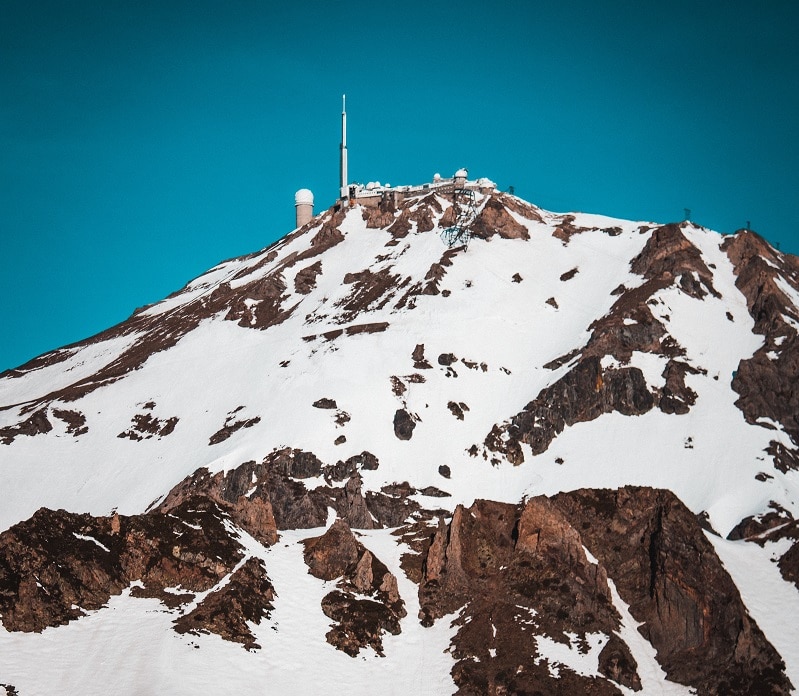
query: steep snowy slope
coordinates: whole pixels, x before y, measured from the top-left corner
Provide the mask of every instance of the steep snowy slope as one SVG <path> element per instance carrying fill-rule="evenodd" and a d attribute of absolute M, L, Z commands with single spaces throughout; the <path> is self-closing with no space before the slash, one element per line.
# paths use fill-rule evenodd
<path fill-rule="evenodd" d="M 583 214 L 551 214 L 504 193 L 478 194 L 478 213 L 469 247 L 446 248 L 438 233 L 454 219 L 451 201 L 435 194 L 372 207 L 333 208 L 262 252 L 222 263 L 172 296 L 88 341 L 45 355 L 0 377 L 0 566 L 0 683 L 13 684 L 20 694 L 51 692 L 67 670 L 72 691 L 197 693 L 222 688 L 249 692 L 267 677 L 279 693 L 310 692 L 334 675 L 342 693 L 524 693 L 530 687 L 588 693 L 716 693 L 727 678 L 726 693 L 787 693 L 799 680 L 799 633 L 779 617 L 799 608 L 797 408 L 799 265 L 747 231 L 726 238 L 690 223 L 661 226 Z M 630 526 L 624 543 L 594 529 L 604 517 L 615 534 Z M 541 578 L 566 574 L 559 599 Z M 749 582 L 751 566 L 764 578 L 761 592 Z M 487 603 L 485 597 L 516 597 L 513 603 Z M 669 619 L 646 602 L 668 607 Z M 545 544 L 544 528 L 560 541 Z"/>

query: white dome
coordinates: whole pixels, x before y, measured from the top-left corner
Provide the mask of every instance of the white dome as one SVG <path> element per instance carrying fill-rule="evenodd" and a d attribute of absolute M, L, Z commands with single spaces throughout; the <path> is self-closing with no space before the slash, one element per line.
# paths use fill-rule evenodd
<path fill-rule="evenodd" d="M 308 189 L 301 189 L 296 192 L 295 197 L 295 205 L 309 204 L 312 205 L 314 204 L 314 197 L 312 192 Z"/>
<path fill-rule="evenodd" d="M 468 174 L 468 170 L 464 168 L 462 168 L 457 171 L 456 172 L 454 176 L 456 178 L 467 178 Z"/>

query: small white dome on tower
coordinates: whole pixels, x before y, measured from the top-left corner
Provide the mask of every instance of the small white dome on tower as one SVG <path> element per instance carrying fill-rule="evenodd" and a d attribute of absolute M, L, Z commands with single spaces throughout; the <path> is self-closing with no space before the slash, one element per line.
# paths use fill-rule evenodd
<path fill-rule="evenodd" d="M 301 189 L 296 192 L 295 197 L 295 205 L 309 205 L 313 206 L 314 202 L 314 197 L 312 192 L 308 189 Z"/>
<path fill-rule="evenodd" d="M 454 178 L 459 179 L 466 179 L 468 176 L 468 170 L 464 168 L 460 168 L 462 169 L 457 170 L 454 176 Z"/>
<path fill-rule="evenodd" d="M 437 183 L 440 182 L 441 178 L 441 177 L 440 173 L 435 173 L 433 176 L 433 182 Z"/>

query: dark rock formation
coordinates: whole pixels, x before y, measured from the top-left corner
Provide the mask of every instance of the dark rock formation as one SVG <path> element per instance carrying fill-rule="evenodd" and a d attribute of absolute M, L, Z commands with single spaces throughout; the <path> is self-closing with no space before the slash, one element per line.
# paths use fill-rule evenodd
<path fill-rule="evenodd" d="M 382 562 L 356 540 L 348 525 L 339 519 L 321 536 L 306 540 L 304 557 L 310 571 L 314 576 L 328 581 L 338 579 L 337 588 L 322 599 L 322 610 L 335 622 L 326 636 L 328 642 L 353 657 L 364 647 L 369 646 L 382 656 L 382 634 L 386 631 L 395 635 L 401 632 L 399 620 L 406 615 L 404 603 L 399 594 L 396 579 Z"/>
<path fill-rule="evenodd" d="M 88 428 L 85 424 L 86 418 L 83 413 L 77 411 L 54 408 L 52 412 L 54 416 L 67 424 L 67 432 L 77 437 L 88 432 Z M 177 422 L 177 417 L 174 421 Z"/>
<path fill-rule="evenodd" d="M 531 693 L 618 693 L 612 682 L 639 690 L 636 662 L 618 634 L 619 616 L 612 602 L 607 578 L 611 578 L 634 618 L 643 624 L 640 631 L 657 649 L 657 658 L 670 679 L 696 688 L 699 694 L 787 694 L 790 689 L 782 661 L 746 612 L 736 589 L 693 516 L 670 492 L 628 487 L 617 491 L 582 490 L 547 498 L 537 496 L 521 507 L 479 500 L 470 508 L 457 507 L 449 526 L 442 521 L 427 545 L 417 545 L 423 559 L 420 588 L 421 620 L 426 625 L 461 607 L 452 652 L 457 661 L 453 673 L 460 694 Z M 599 671 L 608 681 L 582 677 L 561 666 L 559 680 L 553 680 L 544 660 L 539 658 L 533 636 L 542 634 L 560 642 L 585 641 L 588 634 L 603 634 L 607 639 L 599 654 Z M 584 546 L 599 560 L 597 564 L 587 559 Z"/>
<path fill-rule="evenodd" d="M 269 618 L 273 609 L 274 589 L 267 575 L 263 562 L 251 556 L 233 574 L 227 584 L 207 595 L 195 608 L 179 617 L 175 622 L 175 630 L 179 633 L 214 633 L 227 640 L 241 643 L 250 651 L 261 647 L 254 639 L 247 622 L 258 624 L 265 618 Z"/>
<path fill-rule="evenodd" d="M 212 475 L 203 467 L 175 486 L 158 506 L 157 510 L 166 511 L 195 495 L 202 495 L 214 501 L 242 528 L 264 544 L 274 544 L 279 529 L 303 529 L 325 526 L 330 506 L 352 527 L 369 529 L 382 526 L 398 526 L 419 509 L 419 505 L 408 498 L 417 492 L 411 487 L 386 487 L 380 492 L 362 493 L 359 471 L 375 469 L 380 465 L 378 459 L 367 451 L 331 465 L 324 465 L 313 453 L 285 448 L 273 451 L 260 463 L 246 462 L 229 471 Z M 305 485 L 304 480 L 324 476 L 328 484 L 311 489 Z M 328 485 L 345 481 L 343 486 Z"/>
<path fill-rule="evenodd" d="M 52 426 L 47 417 L 46 409 L 41 409 L 33 413 L 26 419 L 17 424 L 0 428 L 0 443 L 8 445 L 12 443 L 16 437 L 21 435 L 28 436 L 33 436 L 46 433 L 52 431 Z"/>
<path fill-rule="evenodd" d="M 506 425 L 495 426 L 486 438 L 485 445 L 490 451 L 501 453 L 512 463 L 518 465 L 524 461 L 520 443 L 530 444 L 534 455 L 546 450 L 553 439 L 568 426 L 578 422 L 592 420 L 605 413 L 617 411 L 627 415 L 639 415 L 648 411 L 654 406 L 654 399 L 640 370 L 634 367 L 602 369 L 599 358 L 591 357 L 581 361 L 559 381 L 543 391 Z"/>
<path fill-rule="evenodd" d="M 194 498 L 171 510 L 170 514 L 156 513 L 132 516 L 98 517 L 41 509 L 29 519 L 0 534 L 0 613 L 6 631 L 41 631 L 46 627 L 64 624 L 104 605 L 112 595 L 118 594 L 132 582 L 139 581 L 156 597 L 164 588 L 180 586 L 190 592 L 206 591 L 221 580 L 243 556 L 239 544 L 228 535 L 221 510 L 210 501 Z"/>
<path fill-rule="evenodd" d="M 429 363 L 425 358 L 424 351 L 424 344 L 417 344 L 412 354 L 412 358 L 414 362 L 414 369 L 432 369 L 432 367 Z"/>
<path fill-rule="evenodd" d="M 172 433 L 178 421 L 178 417 L 172 417 L 165 419 L 160 419 L 155 417 L 149 413 L 137 414 L 132 418 L 131 425 L 128 429 L 117 436 L 120 438 L 128 438 L 135 441 L 139 441 L 156 437 L 159 439 Z"/>
<path fill-rule="evenodd" d="M 412 415 L 405 409 L 398 409 L 395 413 L 393 421 L 394 432 L 396 437 L 401 440 L 410 440 L 416 425 L 416 421 Z"/>
<path fill-rule="evenodd" d="M 778 283 L 778 277 L 799 292 L 799 259 L 777 252 L 767 242 L 751 231 L 741 231 L 727 238 L 722 246 L 733 263 L 736 276 L 736 285 L 746 298 L 748 310 L 755 324 L 754 331 L 764 337 L 764 344 L 751 358 L 741 361 L 732 379 L 732 387 L 740 396 L 736 403 L 749 423 L 757 423 L 760 418 L 767 418 L 781 424 L 790 437 L 792 446 L 788 447 L 777 441 L 772 442 L 767 452 L 773 457 L 776 468 L 783 472 L 799 469 L 799 388 L 799 336 L 794 326 L 799 320 L 799 313 Z"/>
<path fill-rule="evenodd" d="M 616 411 L 626 415 L 639 415 L 657 407 L 667 414 L 685 414 L 696 401 L 696 394 L 685 383 L 685 374 L 697 374 L 699 370 L 680 359 L 684 352 L 651 311 L 649 304 L 658 290 L 675 284 L 685 293 L 698 300 L 709 294 L 719 296 L 712 284 L 712 273 L 703 261 L 700 253 L 687 239 L 677 225 L 668 225 L 653 230 L 642 252 L 632 260 L 631 270 L 646 279 L 641 285 L 632 289 L 623 288 L 608 314 L 590 324 L 591 335 L 586 345 L 547 364 L 548 369 L 557 369 L 569 363 L 572 369 L 543 391 L 520 412 L 504 423 L 495 425 L 483 442 L 487 450 L 500 454 L 514 464 L 520 464 L 524 459 L 521 443 L 530 444 L 534 455 L 545 451 L 553 440 L 569 425 L 595 419 L 605 413 Z M 660 389 L 650 390 L 640 369 L 627 365 L 635 351 L 662 355 L 667 361 L 663 374 L 665 385 Z M 609 356 L 617 366 L 602 368 L 602 359 Z M 578 272 L 576 268 L 563 274 L 560 280 L 568 280 Z"/>
<path fill-rule="evenodd" d="M 506 239 L 529 239 L 527 228 L 515 220 L 504 204 L 504 200 L 492 195 L 477 216 L 471 227 L 472 234 L 477 237 L 487 239 L 495 234 Z"/>
<path fill-rule="evenodd" d="M 338 409 L 337 405 L 336 400 L 324 397 L 319 399 L 312 404 L 313 407 L 321 409 Z"/>
<path fill-rule="evenodd" d="M 316 281 L 317 277 L 322 271 L 322 263 L 320 259 L 313 264 L 298 271 L 294 279 L 294 284 L 295 292 L 302 294 L 309 294 L 316 286 Z"/>
<path fill-rule="evenodd" d="M 793 519 L 787 511 L 772 503 L 772 510 L 761 516 L 746 518 L 733 529 L 728 538 L 735 539 L 740 539 L 759 544 L 760 546 L 786 539 L 790 540 L 791 546 L 778 558 L 778 566 L 782 576 L 786 581 L 794 584 L 799 590 L 799 521 Z"/>
<path fill-rule="evenodd" d="M 644 624 L 639 631 L 656 647 L 658 660 L 670 679 L 696 688 L 700 694 L 787 694 L 791 690 L 781 659 L 746 611 L 737 589 L 705 537 L 694 515 L 669 491 L 628 487 L 617 490 L 582 490 L 556 496 L 553 500 L 579 532 L 585 544 L 606 569 L 634 618 Z"/>
<path fill-rule="evenodd" d="M 571 643 L 565 632 L 575 632 L 577 641 L 584 641 L 587 633 L 604 633 L 608 638 L 619 627 L 618 616 L 612 604 L 604 570 L 587 559 L 579 535 L 546 497 L 531 499 L 524 507 L 478 500 L 469 508 L 457 507 L 449 526 L 441 522 L 426 552 L 420 589 L 421 619 L 425 626 L 463 606 L 455 623 L 459 626 L 451 652 L 457 661 L 452 673 L 461 694 L 540 693 L 619 694 L 618 690 L 607 680 L 583 677 L 560 665 L 558 680 L 551 676 L 548 662 L 539 655 L 534 636 L 544 634 L 559 642 Z M 640 688 L 634 659 L 622 641 L 608 641 L 601 661 L 605 675 L 633 688 Z"/>

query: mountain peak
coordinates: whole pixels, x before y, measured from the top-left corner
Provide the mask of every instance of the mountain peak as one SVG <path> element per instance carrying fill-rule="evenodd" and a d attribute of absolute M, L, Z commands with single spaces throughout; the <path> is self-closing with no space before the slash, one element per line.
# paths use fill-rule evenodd
<path fill-rule="evenodd" d="M 176 648 L 181 671 L 194 664 L 184 648 L 196 643 L 216 661 L 231 640 L 258 654 L 289 654 L 303 644 L 334 646 L 348 655 L 371 655 L 405 674 L 409 645 L 435 645 L 435 693 L 587 687 L 587 679 L 605 693 L 656 687 L 745 693 L 768 672 L 768 693 L 784 693 L 799 680 L 799 652 L 779 621 L 778 601 L 797 606 L 792 537 L 781 535 L 799 512 L 795 473 L 799 465 L 799 409 L 794 392 L 799 316 L 799 265 L 748 230 L 726 237 L 688 222 L 659 225 L 588 214 L 547 212 L 482 180 L 472 182 L 465 216 L 463 189 L 441 179 L 426 188 L 363 187 L 260 252 L 222 262 L 175 293 L 93 338 L 50 353 L 0 376 L 0 482 L 11 495 L 0 513 L 0 613 L 10 646 L 22 631 L 105 622 L 110 601 L 137 616 L 143 601 L 159 601 L 185 642 Z M 331 672 L 366 686 L 375 675 L 338 661 L 339 653 L 312 652 Z M 748 604 L 748 563 L 761 567 L 771 602 Z M 53 565 L 74 569 L 75 583 L 54 600 L 53 588 L 66 582 Z M 50 527 L 69 543 L 68 563 L 46 538 Z M 182 527 L 208 529 L 209 539 L 180 542 Z M 24 555 L 43 589 L 22 585 Z M 675 622 L 664 621 L 651 603 L 668 601 Z M 707 585 L 725 588 L 726 609 L 706 593 Z M 20 666 L 14 684 L 44 684 Z M 732 664 L 737 683 L 725 681 L 723 665 Z M 151 625 L 153 641 L 174 633 Z M 300 615 L 293 593 L 310 607 Z M 706 616 L 707 633 L 690 617 Z"/>

